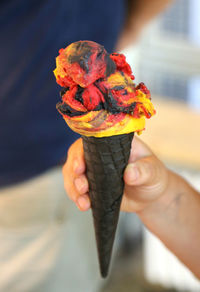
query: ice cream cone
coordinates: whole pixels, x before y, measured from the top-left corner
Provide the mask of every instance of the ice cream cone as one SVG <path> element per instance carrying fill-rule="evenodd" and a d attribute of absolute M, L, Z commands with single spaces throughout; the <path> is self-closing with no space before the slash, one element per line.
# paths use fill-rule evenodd
<path fill-rule="evenodd" d="M 137 85 L 133 82 L 134 78 L 132 71 L 123 54 L 114 53 L 108 54 L 104 47 L 91 41 L 78 41 L 59 51 L 59 55 L 56 59 L 56 68 L 54 72 L 58 84 L 64 88 L 61 93 L 62 101 L 57 104 L 57 108 L 70 128 L 75 132 L 79 133 L 83 138 L 83 143 L 87 168 L 87 175 L 89 183 L 89 193 L 91 201 L 101 273 L 103 277 L 107 277 L 118 219 L 121 201 L 124 187 L 123 174 L 129 158 L 132 140 L 135 132 L 140 133 L 145 129 L 145 118 L 149 118 L 156 113 L 151 102 L 151 96 L 147 87 L 142 82 Z"/>
<path fill-rule="evenodd" d="M 119 135 L 108 137 L 99 138 L 91 137 L 87 137 L 83 136 L 83 143 L 85 158 L 87 169 L 87 175 L 89 183 L 89 194 L 91 202 L 96 238 L 99 260 L 100 268 L 102 277 L 106 277 L 108 273 L 114 239 L 117 226 L 121 202 L 124 187 L 123 174 L 129 158 L 132 140 L 135 133 L 130 133 L 128 134 Z"/>

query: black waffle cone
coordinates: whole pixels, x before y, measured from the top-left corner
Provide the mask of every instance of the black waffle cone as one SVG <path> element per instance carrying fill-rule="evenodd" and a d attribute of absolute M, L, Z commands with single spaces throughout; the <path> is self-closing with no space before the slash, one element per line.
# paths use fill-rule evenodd
<path fill-rule="evenodd" d="M 82 136 L 83 142 L 84 152 L 87 169 L 87 175 L 89 183 L 89 192 L 91 203 L 94 222 L 95 231 L 100 267 L 102 277 L 107 277 L 114 239 L 117 226 L 121 202 L 124 187 L 123 174 L 130 155 L 131 144 L 134 134 L 132 133 L 114 136 L 99 138 Z"/>

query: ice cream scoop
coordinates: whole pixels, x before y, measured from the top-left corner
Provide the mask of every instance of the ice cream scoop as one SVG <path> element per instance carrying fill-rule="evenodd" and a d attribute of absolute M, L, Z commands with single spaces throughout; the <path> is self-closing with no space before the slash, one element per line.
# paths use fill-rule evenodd
<path fill-rule="evenodd" d="M 82 135 L 89 185 L 89 192 L 93 214 L 101 273 L 104 278 L 107 275 L 118 218 L 124 185 L 123 178 L 123 173 L 128 161 L 130 153 L 132 139 L 135 132 L 141 132 L 145 126 L 145 118 L 150 118 L 155 112 L 154 108 L 151 102 L 150 92 L 143 82 L 136 86 L 133 81 L 134 77 L 124 55 L 115 53 L 109 55 L 103 46 L 91 41 L 78 41 L 59 51 L 59 55 L 56 59 L 56 68 L 54 71 L 57 83 L 63 87 L 61 93 L 62 101 L 57 104 L 57 108 L 71 129 L 76 132 Z"/>
<path fill-rule="evenodd" d="M 110 136 L 133 132 L 139 132 L 143 130 L 145 126 L 145 117 L 150 118 L 154 113 L 154 109 L 150 99 L 150 93 L 146 86 L 141 82 L 137 87 L 133 82 L 134 77 L 132 74 L 131 69 L 125 59 L 124 55 L 116 53 L 109 55 L 102 46 L 90 41 L 81 41 L 70 44 L 66 49 L 60 49 L 59 55 L 56 59 L 57 66 L 54 72 L 56 77 L 57 83 L 64 87 L 62 94 L 62 102 L 57 104 L 57 108 L 64 118 L 72 130 L 86 136 L 101 137 Z"/>

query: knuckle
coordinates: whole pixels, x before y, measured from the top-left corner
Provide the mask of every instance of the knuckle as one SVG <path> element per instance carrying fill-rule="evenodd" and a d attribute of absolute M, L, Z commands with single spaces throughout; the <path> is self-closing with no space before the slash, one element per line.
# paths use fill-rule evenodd
<path fill-rule="evenodd" d="M 157 168 L 156 164 L 153 157 L 151 156 L 148 157 L 144 159 L 143 158 L 142 165 L 142 178 L 141 178 L 143 182 L 148 183 L 146 182 L 152 181 L 150 182 L 154 181 L 157 174 L 156 168 Z"/>
<path fill-rule="evenodd" d="M 153 182 L 155 182 L 160 179 L 162 173 L 161 164 L 159 160 L 160 159 L 156 159 L 158 158 L 154 156 L 151 156 L 151 160 L 146 164 L 146 168 L 149 175 L 148 174 L 149 179 Z"/>

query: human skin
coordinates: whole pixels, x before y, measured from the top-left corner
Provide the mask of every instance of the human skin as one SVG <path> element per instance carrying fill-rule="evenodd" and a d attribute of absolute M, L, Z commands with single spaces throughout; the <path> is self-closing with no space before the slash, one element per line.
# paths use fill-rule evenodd
<path fill-rule="evenodd" d="M 116 50 L 119 51 L 125 48 L 136 41 L 137 41 L 138 37 L 140 36 L 141 32 L 146 25 L 160 13 L 168 7 L 173 1 L 171 0 L 161 0 L 163 1 L 157 0 L 126 0 L 129 2 L 126 20 L 122 31 L 120 35 L 116 46 Z"/>
<path fill-rule="evenodd" d="M 121 210 L 127 212 L 133 212 L 137 214 L 145 226 L 163 242 L 199 279 L 200 277 L 200 230 L 199 226 L 200 220 L 200 194 L 187 183 L 183 178 L 169 170 L 165 166 L 142 141 L 135 137 L 132 143 L 132 147 L 129 162 L 124 173 L 125 188 L 121 206 Z M 88 194 L 88 182 L 85 173 L 85 165 L 83 148 L 81 138 L 70 147 L 67 160 L 63 168 L 63 172 L 65 189 L 70 199 L 73 200 L 81 211 L 87 211 L 90 207 L 90 202 Z"/>

